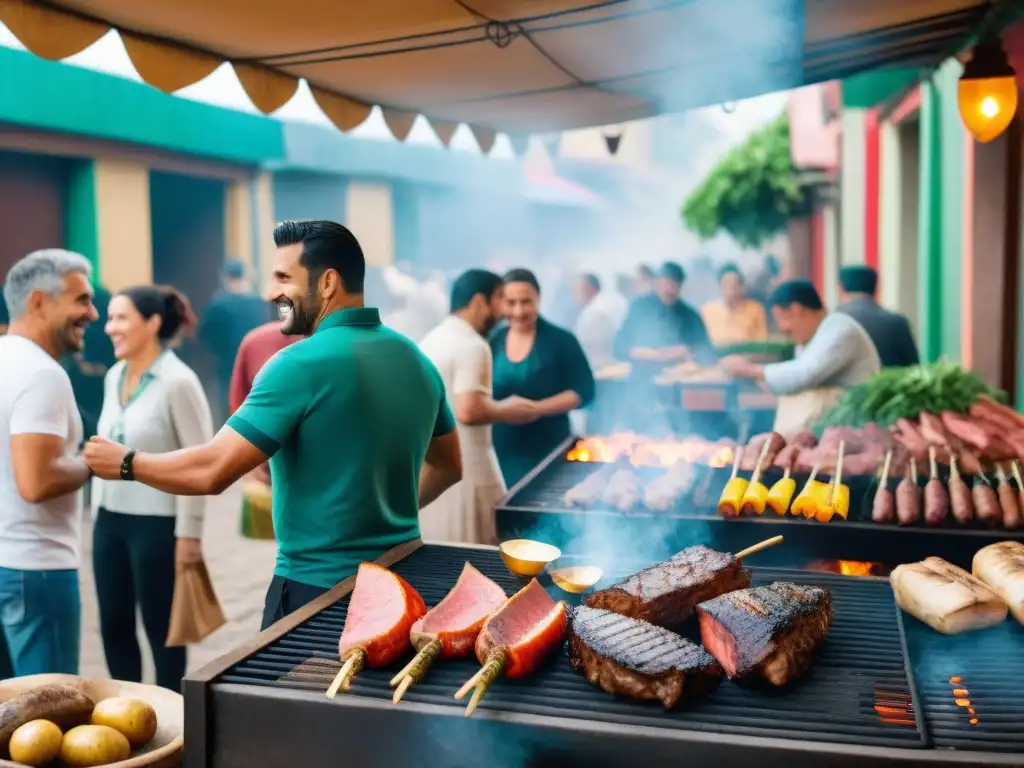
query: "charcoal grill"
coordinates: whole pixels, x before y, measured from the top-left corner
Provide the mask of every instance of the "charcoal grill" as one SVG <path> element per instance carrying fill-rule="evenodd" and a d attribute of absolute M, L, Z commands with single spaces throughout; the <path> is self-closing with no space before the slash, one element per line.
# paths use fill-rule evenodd
<path fill-rule="evenodd" d="M 786 570 L 754 569 L 755 583 L 784 579 L 831 588 L 837 615 L 829 639 L 807 677 L 782 691 L 741 688 L 726 681 L 718 691 L 670 714 L 656 706 L 608 696 L 571 671 L 563 649 L 529 680 L 496 682 L 473 718 L 464 718 L 464 705 L 451 695 L 476 668 L 471 661 L 441 663 L 396 706 L 390 703 L 392 669 L 361 672 L 351 692 L 329 702 L 323 695 L 339 666 L 336 649 L 353 580 L 346 581 L 320 599 L 185 680 L 187 764 L 192 768 L 343 764 L 349 766 L 510 766 L 576 766 L 620 768 L 631 761 L 658 768 L 695 760 L 707 765 L 789 766 L 797 759 L 824 766 L 961 765 L 1024 765 L 1024 757 L 983 753 L 976 749 L 1024 749 L 1024 736 L 994 744 L 979 739 L 977 729 L 958 734 L 957 753 L 932 749 L 928 722 L 935 716 L 940 738 L 948 738 L 945 709 L 953 702 L 948 697 L 924 710 L 914 688 L 900 617 L 886 582 Z M 495 549 L 408 543 L 380 558 L 415 586 L 432 606 L 452 587 L 466 559 L 511 593 L 527 583 L 505 570 Z M 1006 717 L 1024 715 L 1024 698 L 1002 700 Z M 974 679 L 976 652 L 970 652 L 958 673 Z M 613 580 L 641 565 L 619 563 L 608 576 Z"/>
<path fill-rule="evenodd" d="M 851 488 L 851 508 L 848 520 L 833 519 L 828 524 L 791 516 L 780 517 L 772 512 L 730 520 L 723 519 L 716 513 L 717 500 L 729 477 L 732 468 L 705 469 L 699 474 L 693 490 L 667 512 L 651 512 L 641 508 L 627 513 L 598 506 L 585 509 L 566 508 L 564 493 L 605 464 L 570 461 L 565 456 L 578 438 L 570 437 L 505 495 L 496 508 L 498 531 L 502 539 L 524 537 L 549 541 L 571 553 L 574 541 L 589 539 L 582 533 L 602 525 L 627 535 L 658 536 L 672 550 L 699 543 L 735 552 L 775 534 L 785 534 L 787 546 L 759 555 L 759 563 L 800 567 L 811 559 L 858 560 L 896 565 L 937 555 L 968 569 L 975 552 L 989 544 L 1010 539 L 1024 539 L 1024 528 L 1011 531 L 959 525 L 951 519 L 934 529 L 921 522 L 913 526 L 882 525 L 871 522 L 871 502 L 877 485 L 873 479 L 859 477 L 843 478 Z M 632 467 L 645 482 L 653 479 L 663 471 L 657 467 Z M 764 482 L 769 485 L 782 475 L 776 469 L 764 472 Z M 806 478 L 795 477 L 800 488 Z M 890 480 L 893 490 L 899 479 Z"/>

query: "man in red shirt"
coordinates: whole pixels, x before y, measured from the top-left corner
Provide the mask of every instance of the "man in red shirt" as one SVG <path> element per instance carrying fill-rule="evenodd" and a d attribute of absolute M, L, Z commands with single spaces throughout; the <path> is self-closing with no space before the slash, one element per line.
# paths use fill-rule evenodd
<path fill-rule="evenodd" d="M 251 391 L 255 377 L 263 366 L 278 352 L 303 337 L 282 334 L 280 322 L 270 322 L 250 331 L 242 340 L 235 360 L 229 390 L 229 416 L 239 408 Z M 265 463 L 254 470 L 243 482 L 243 535 L 254 538 L 273 538 L 270 517 L 270 489 L 271 481 L 269 465 Z"/>

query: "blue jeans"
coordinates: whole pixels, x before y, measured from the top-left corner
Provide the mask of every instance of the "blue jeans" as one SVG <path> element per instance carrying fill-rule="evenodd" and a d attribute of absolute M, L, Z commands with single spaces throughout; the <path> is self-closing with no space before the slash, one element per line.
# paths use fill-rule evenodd
<path fill-rule="evenodd" d="M 7 643 L 15 676 L 50 673 L 78 674 L 81 609 L 78 570 L 25 571 L 0 568 L 0 621 Z"/>

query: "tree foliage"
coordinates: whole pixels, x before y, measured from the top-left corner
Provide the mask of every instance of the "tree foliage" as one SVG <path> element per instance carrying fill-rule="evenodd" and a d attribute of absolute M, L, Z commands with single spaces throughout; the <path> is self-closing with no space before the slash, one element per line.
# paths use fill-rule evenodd
<path fill-rule="evenodd" d="M 784 231 L 790 219 L 806 216 L 811 209 L 811 192 L 798 178 L 791 159 L 788 115 L 784 112 L 780 117 L 750 136 L 746 143 L 730 150 L 682 205 L 682 216 L 685 226 L 703 239 L 709 239 L 724 231 L 745 247 L 757 248 Z"/>

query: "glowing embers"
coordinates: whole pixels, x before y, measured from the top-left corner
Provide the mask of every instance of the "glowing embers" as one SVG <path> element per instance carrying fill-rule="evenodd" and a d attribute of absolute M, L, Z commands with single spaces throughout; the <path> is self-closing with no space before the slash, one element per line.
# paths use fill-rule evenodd
<path fill-rule="evenodd" d="M 949 679 L 952 695 L 956 706 L 960 708 L 964 714 L 968 715 L 967 721 L 971 726 L 975 726 L 979 724 L 979 720 L 975 709 L 970 698 L 970 694 L 961 676 L 954 676 Z"/>
<path fill-rule="evenodd" d="M 573 462 L 586 462 L 609 463 L 626 460 L 634 466 L 669 467 L 681 461 L 703 464 L 714 467 L 725 467 L 733 462 L 734 448 L 724 441 L 712 442 L 696 437 L 680 439 L 654 439 L 633 433 L 618 433 L 604 436 L 590 436 L 582 438 L 566 453 L 566 460 Z"/>

